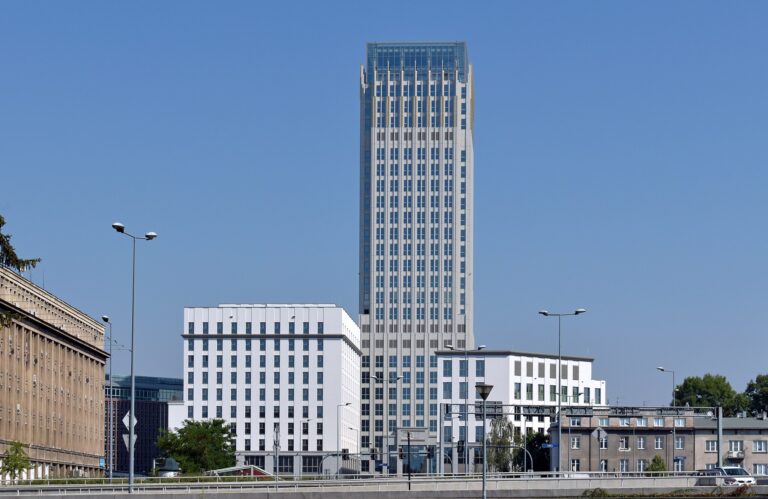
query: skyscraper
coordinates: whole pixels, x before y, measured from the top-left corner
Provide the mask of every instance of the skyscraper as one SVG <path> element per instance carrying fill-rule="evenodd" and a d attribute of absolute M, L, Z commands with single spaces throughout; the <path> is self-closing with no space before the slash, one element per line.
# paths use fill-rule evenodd
<path fill-rule="evenodd" d="M 361 118 L 360 127 L 360 249 L 359 306 L 362 341 L 362 411 L 361 448 L 387 453 L 385 437 L 399 428 L 423 429 L 436 436 L 439 416 L 437 359 L 434 352 L 449 345 L 461 349 L 474 347 L 472 279 L 473 257 L 473 78 L 465 42 L 427 42 L 423 43 L 368 43 L 366 64 L 361 66 L 360 81 Z"/>

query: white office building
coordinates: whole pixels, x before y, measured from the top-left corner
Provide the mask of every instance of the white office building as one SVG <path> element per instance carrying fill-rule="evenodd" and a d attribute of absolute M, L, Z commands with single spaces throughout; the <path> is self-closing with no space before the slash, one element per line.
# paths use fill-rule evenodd
<path fill-rule="evenodd" d="M 516 434 L 525 434 L 549 431 L 550 417 L 546 415 L 529 415 L 540 410 L 544 414 L 553 414 L 558 402 L 557 355 L 492 350 L 456 351 L 437 351 L 437 368 L 430 376 L 436 376 L 440 384 L 439 397 L 442 416 L 439 440 L 444 456 L 443 472 L 464 472 L 467 468 L 464 461 L 469 460 L 469 471 L 481 469 L 482 425 L 481 411 L 476 413 L 476 404 L 481 402 L 474 385 L 484 382 L 494 386 L 487 402 L 487 408 L 495 404 L 502 404 L 504 414 L 513 422 Z M 607 405 L 606 382 L 592 378 L 592 358 L 569 356 L 561 356 L 561 389 L 562 408 L 603 406 Z M 492 415 L 488 415 L 488 426 Z"/>
<path fill-rule="evenodd" d="M 336 456 L 343 452 L 354 456 L 359 453 L 360 415 L 360 332 L 354 320 L 339 306 L 326 304 L 227 304 L 216 307 L 189 307 L 184 309 L 184 408 L 186 418 L 198 420 L 220 418 L 230 423 L 235 432 L 238 464 L 252 464 L 271 472 L 278 471 L 282 474 L 336 473 L 338 462 L 343 468 L 358 469 L 359 461 L 353 458 L 342 460 Z"/>

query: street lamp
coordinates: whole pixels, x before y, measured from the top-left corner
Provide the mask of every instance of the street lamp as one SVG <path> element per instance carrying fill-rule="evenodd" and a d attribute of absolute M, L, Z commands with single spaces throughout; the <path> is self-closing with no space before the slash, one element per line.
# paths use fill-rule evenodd
<path fill-rule="evenodd" d="M 483 401 L 482 406 L 483 428 L 483 453 L 482 457 L 483 461 L 482 472 L 482 499 L 487 499 L 486 477 L 487 471 L 486 440 L 486 401 L 494 386 L 486 383 L 477 383 L 475 387 L 478 393 L 481 397 Z"/>
<path fill-rule="evenodd" d="M 341 466 L 340 453 L 341 455 L 340 432 L 340 412 L 342 407 L 350 406 L 352 404 L 348 401 L 347 403 L 337 404 L 337 412 L 336 417 L 337 415 L 337 476 L 341 475 L 340 474 Z"/>
<path fill-rule="evenodd" d="M 675 375 L 675 371 L 660 366 L 656 368 L 659 372 L 667 373 L 671 373 L 672 377 L 672 408 L 676 407 L 676 392 Z M 676 414 L 674 416 L 673 414 L 672 429 L 673 440 L 672 445 L 672 471 L 674 471 L 675 461 L 676 434 L 675 428 L 675 424 Z"/>
<path fill-rule="evenodd" d="M 562 373 L 561 364 L 562 360 L 561 351 L 561 318 L 564 316 L 576 316 L 586 312 L 587 309 L 579 308 L 571 313 L 552 313 L 546 310 L 542 310 L 538 312 L 541 315 L 547 317 L 557 317 L 558 321 L 558 384 L 557 388 L 558 392 L 557 401 L 558 401 L 557 414 L 558 429 L 557 456 L 557 471 L 561 471 L 561 457 L 562 435 L 561 401 L 562 397 L 561 377 Z"/>
<path fill-rule="evenodd" d="M 465 471 L 466 475 L 469 465 L 469 447 L 467 444 L 469 439 L 468 420 L 468 386 L 467 387 L 464 396 L 464 421 L 465 437 L 464 435 L 465 443 L 464 447 Z M 464 353 L 465 367 L 464 384 L 469 385 L 467 380 L 469 371 L 468 356 L 469 351 L 479 351 L 485 349 L 486 345 L 480 345 L 474 350 L 460 350 L 450 345 L 445 345 L 446 348 L 452 351 Z"/>
<path fill-rule="evenodd" d="M 109 327 L 109 346 L 108 350 L 109 360 L 109 395 L 108 408 L 109 412 L 108 425 L 109 429 L 108 450 L 109 477 L 111 481 L 113 477 L 113 462 L 112 458 L 113 454 L 113 435 L 114 431 L 113 416 L 113 395 L 112 391 L 113 387 L 112 370 L 112 324 L 109 317 L 103 314 L 102 319 Z"/>
<path fill-rule="evenodd" d="M 113 223 L 112 226 L 117 232 L 126 235 L 132 239 L 132 286 L 131 309 L 131 347 L 130 366 L 131 388 L 129 418 L 129 478 L 128 482 L 129 488 L 129 493 L 133 493 L 134 478 L 135 444 L 135 430 L 134 426 L 135 416 L 135 372 L 134 368 L 135 346 L 135 281 L 136 259 L 136 240 L 142 240 L 151 241 L 157 237 L 157 233 L 153 232 L 148 232 L 143 236 L 135 236 L 127 232 L 124 225 L 120 223 Z"/>

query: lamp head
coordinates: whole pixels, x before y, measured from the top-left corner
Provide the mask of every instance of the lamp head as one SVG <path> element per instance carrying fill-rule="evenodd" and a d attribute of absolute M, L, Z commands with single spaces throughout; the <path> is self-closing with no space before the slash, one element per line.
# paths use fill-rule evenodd
<path fill-rule="evenodd" d="M 443 346 L 449 350 L 454 351 L 455 349 L 455 347 L 451 344 L 446 344 Z"/>
<path fill-rule="evenodd" d="M 344 404 L 344 406 L 348 406 L 352 405 L 351 402 L 348 402 Z"/>
<path fill-rule="evenodd" d="M 582 308 L 579 308 L 575 310 L 574 315 L 578 315 L 586 312 L 586 309 Z"/>
<path fill-rule="evenodd" d="M 156 238 L 158 236 L 157 233 L 153 232 L 147 232 L 144 237 L 145 237 L 146 240 L 152 240 Z"/>
<path fill-rule="evenodd" d="M 124 233 L 125 231 L 125 226 L 121 223 L 120 223 L 117 222 L 112 224 L 113 229 L 120 233 Z"/>
<path fill-rule="evenodd" d="M 546 310 L 540 310 L 538 313 L 541 315 L 545 316 L 549 316 L 549 312 Z"/>
<path fill-rule="evenodd" d="M 399 377 L 398 375 L 395 379 L 395 381 L 397 381 L 403 379 L 403 377 L 401 374 Z"/>
<path fill-rule="evenodd" d="M 659 366 L 655 368 L 658 369 L 656 370 L 663 372 L 665 372 L 665 368 L 660 366 Z"/>
<path fill-rule="evenodd" d="M 110 322 L 110 318 L 106 315 L 102 315 L 102 319 L 105 323 L 109 323 Z"/>
<path fill-rule="evenodd" d="M 482 350 L 486 348 L 486 345 L 480 345 L 478 346 L 477 347 L 477 351 Z"/>

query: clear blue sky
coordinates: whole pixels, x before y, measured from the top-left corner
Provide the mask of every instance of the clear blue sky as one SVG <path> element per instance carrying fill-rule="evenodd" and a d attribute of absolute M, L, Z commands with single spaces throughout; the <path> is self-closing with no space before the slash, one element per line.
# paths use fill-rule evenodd
<path fill-rule="evenodd" d="M 161 237 L 138 248 L 138 373 L 181 376 L 182 307 L 233 302 L 336 302 L 357 316 L 358 75 L 366 41 L 467 40 L 476 78 L 475 333 L 489 347 L 556 352 L 556 323 L 535 314 L 541 307 L 558 312 L 585 306 L 588 314 L 564 321 L 563 352 L 595 357 L 595 375 L 607 380 L 611 403 L 668 403 L 671 379 L 655 371 L 657 364 L 676 369 L 678 379 L 713 371 L 727 376 L 738 390 L 765 367 L 766 338 L 768 171 L 768 3 L 755 1 L 559 2 L 197 2 L 193 1 L 53 2 L 3 2 L 0 23 L 0 208 L 20 253 L 44 258 L 33 279 L 93 316 L 112 315 L 117 339 L 128 344 L 130 301 L 130 243 L 109 228 L 117 220 L 136 232 L 155 230 Z M 116 352 L 116 372 L 128 370 L 128 352 Z"/>

